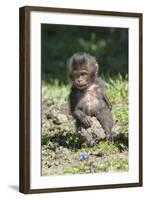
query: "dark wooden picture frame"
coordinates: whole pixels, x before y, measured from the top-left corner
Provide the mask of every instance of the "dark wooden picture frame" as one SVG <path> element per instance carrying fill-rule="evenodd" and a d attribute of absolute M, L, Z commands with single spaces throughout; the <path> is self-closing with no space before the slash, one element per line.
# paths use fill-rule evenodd
<path fill-rule="evenodd" d="M 19 188 L 20 192 L 27 194 L 33 193 L 54 192 L 68 191 L 91 190 L 111 188 L 136 187 L 142 186 L 142 14 L 140 13 L 117 12 L 107 11 L 83 10 L 75 9 L 53 8 L 41 7 L 25 6 L 25 7 L 20 8 L 20 77 L 19 75 L 20 81 L 20 122 L 19 147 L 20 173 L 19 178 L 20 176 L 20 183 L 19 181 L 20 186 Z M 139 20 L 139 181 L 132 183 L 111 184 L 99 185 L 93 185 L 70 187 L 47 188 L 41 189 L 31 189 L 30 186 L 30 150 L 31 152 L 30 143 L 30 95 L 30 37 L 30 13 L 33 11 L 46 12 L 65 13 L 65 14 L 69 13 L 78 14 L 83 15 L 81 14 L 94 15 L 113 16 L 122 17 L 120 16 L 138 18 Z"/>

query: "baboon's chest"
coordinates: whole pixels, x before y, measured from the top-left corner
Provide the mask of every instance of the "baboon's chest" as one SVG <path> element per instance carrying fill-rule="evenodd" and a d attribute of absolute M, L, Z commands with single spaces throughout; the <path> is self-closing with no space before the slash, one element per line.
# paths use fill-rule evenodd
<path fill-rule="evenodd" d="M 81 96 L 79 104 L 80 109 L 87 114 L 91 115 L 96 112 L 97 109 L 99 104 L 99 100 L 98 100 L 96 91 L 92 89 L 95 89 L 93 88 L 90 89 L 90 87 L 88 91 L 87 89 L 87 92 Z"/>

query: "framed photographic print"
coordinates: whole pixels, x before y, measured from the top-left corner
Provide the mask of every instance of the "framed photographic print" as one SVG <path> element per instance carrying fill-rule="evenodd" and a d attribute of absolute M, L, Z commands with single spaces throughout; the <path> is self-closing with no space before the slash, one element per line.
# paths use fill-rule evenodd
<path fill-rule="evenodd" d="M 20 9 L 20 192 L 25 193 L 57 192 L 66 191 L 89 190 L 126 187 L 135 187 L 142 186 L 142 13 L 134 13 L 87 10 L 55 8 L 25 6 Z"/>

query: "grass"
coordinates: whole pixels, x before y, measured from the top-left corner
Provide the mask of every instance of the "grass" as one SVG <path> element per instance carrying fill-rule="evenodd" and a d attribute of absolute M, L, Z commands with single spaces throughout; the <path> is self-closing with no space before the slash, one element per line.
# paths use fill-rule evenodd
<path fill-rule="evenodd" d="M 92 147 L 87 146 L 89 145 L 84 144 L 79 148 L 77 148 L 76 143 L 78 143 L 78 139 L 75 134 L 74 120 L 66 121 L 60 124 L 54 124 L 52 121 L 52 117 L 46 119 L 46 117 L 50 111 L 53 116 L 53 120 L 61 113 L 66 109 L 64 106 L 68 101 L 68 97 L 70 90 L 70 85 L 60 85 L 58 81 L 48 84 L 44 82 L 42 84 L 43 109 L 42 118 L 42 175 L 67 174 L 83 173 L 100 172 L 105 172 L 124 171 L 128 170 L 128 81 L 127 77 L 123 78 L 120 74 L 118 77 L 110 78 L 112 77 L 102 77 L 106 82 L 106 93 L 112 105 L 112 112 L 115 123 L 113 130 L 117 135 L 118 132 L 118 137 L 111 143 L 104 141 L 99 142 Z M 55 163 L 53 167 L 48 169 L 45 164 L 51 154 L 57 151 L 61 146 L 68 149 L 69 153 L 70 154 L 66 154 L 66 152 L 61 152 L 62 160 L 57 158 L 56 157 Z M 79 156 L 81 152 L 85 152 L 89 154 L 89 159 L 81 160 Z M 56 160 L 57 160 L 59 164 L 56 164 Z M 50 161 L 54 163 L 54 160 Z"/>

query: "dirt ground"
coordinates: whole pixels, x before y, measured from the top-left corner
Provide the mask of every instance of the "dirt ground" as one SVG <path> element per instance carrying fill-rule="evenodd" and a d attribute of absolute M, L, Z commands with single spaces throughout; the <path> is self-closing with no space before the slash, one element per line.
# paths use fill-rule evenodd
<path fill-rule="evenodd" d="M 41 165 L 42 169 L 42 176 L 54 175 L 90 173 L 108 172 L 127 171 L 128 169 L 128 139 L 123 135 L 119 133 L 115 135 L 112 142 L 107 142 L 105 139 L 105 135 L 103 130 L 99 124 L 96 126 L 94 131 L 90 130 L 89 131 L 83 130 L 84 141 L 81 141 L 80 132 L 77 132 L 75 125 L 75 122 L 71 115 L 69 114 L 67 100 L 65 99 L 55 102 L 47 98 L 42 100 L 42 157 L 42 161 Z M 91 132 L 98 133 L 96 139 Z"/>

